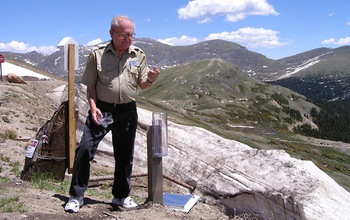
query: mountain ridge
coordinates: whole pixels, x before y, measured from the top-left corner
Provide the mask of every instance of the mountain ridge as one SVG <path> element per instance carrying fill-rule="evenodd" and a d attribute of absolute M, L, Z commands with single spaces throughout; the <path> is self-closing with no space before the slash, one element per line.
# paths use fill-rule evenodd
<path fill-rule="evenodd" d="M 294 77 L 298 78 L 315 77 L 319 78 L 336 73 L 341 72 L 341 78 L 348 82 L 350 63 L 346 61 L 350 60 L 350 46 L 343 46 L 336 48 L 318 48 L 314 49 L 276 60 L 270 59 L 263 55 L 249 50 L 243 46 L 239 44 L 223 40 L 210 40 L 187 46 L 172 46 L 147 38 L 135 38 L 134 45 L 138 46 L 145 51 L 149 63 L 156 63 L 161 60 L 166 60 L 165 68 L 167 68 L 205 59 L 216 58 L 220 58 L 235 65 L 247 74 L 260 81 L 274 82 L 280 80 Z M 67 72 L 63 70 L 63 66 L 64 60 L 63 55 L 63 51 L 58 51 L 48 56 L 35 52 L 31 52 L 24 54 L 5 52 L 1 52 L 8 59 L 16 60 L 30 64 L 39 68 L 57 75 L 63 78 L 67 78 Z M 79 47 L 79 68 L 76 72 L 76 81 L 79 81 L 84 69 L 87 56 L 94 46 L 85 47 L 81 45 Z M 293 90 L 296 88 L 288 87 Z M 302 94 L 307 96 L 309 94 Z"/>
<path fill-rule="evenodd" d="M 239 44 L 223 40 L 210 40 L 187 46 L 172 46 L 147 38 L 135 38 L 133 44 L 144 50 L 147 55 L 148 61 L 155 63 L 163 58 L 167 60 L 166 66 L 173 66 L 185 64 L 204 59 L 213 58 L 220 58 L 235 65 L 242 70 L 253 77 L 261 81 L 270 81 L 279 79 L 283 75 L 300 66 L 313 60 L 323 61 L 331 58 L 334 56 L 342 56 L 349 57 L 349 50 L 350 46 L 344 46 L 336 48 L 318 48 L 314 49 L 276 60 L 270 59 L 263 55 L 249 50 L 245 47 Z M 62 51 L 58 51 L 46 56 L 36 52 L 31 52 L 24 54 L 6 52 L 2 52 L 7 58 L 29 63 L 47 71 L 64 77 L 66 74 L 63 69 L 63 56 Z M 79 61 L 80 67 L 76 75 L 81 75 L 85 65 L 86 58 L 88 54 L 94 46 L 85 47 L 81 45 L 79 47 Z M 344 66 L 349 66 L 345 61 Z"/>

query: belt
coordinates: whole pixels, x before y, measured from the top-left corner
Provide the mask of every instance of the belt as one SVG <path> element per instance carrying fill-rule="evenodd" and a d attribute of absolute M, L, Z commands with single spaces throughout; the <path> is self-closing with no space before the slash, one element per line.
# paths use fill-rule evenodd
<path fill-rule="evenodd" d="M 126 103 L 120 103 L 122 104 L 116 103 L 112 103 L 106 102 L 99 100 L 97 100 L 97 103 L 106 107 L 116 108 L 121 107 L 127 107 L 136 105 L 136 103 L 137 102 L 133 101 Z"/>

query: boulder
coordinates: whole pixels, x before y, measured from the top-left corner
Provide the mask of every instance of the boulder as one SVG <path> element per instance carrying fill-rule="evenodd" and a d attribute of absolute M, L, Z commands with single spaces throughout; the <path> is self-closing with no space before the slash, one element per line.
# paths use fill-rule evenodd
<path fill-rule="evenodd" d="M 6 76 L 7 81 L 10 83 L 24 84 L 28 84 L 23 80 L 23 78 L 13 73 L 8 73 Z"/>

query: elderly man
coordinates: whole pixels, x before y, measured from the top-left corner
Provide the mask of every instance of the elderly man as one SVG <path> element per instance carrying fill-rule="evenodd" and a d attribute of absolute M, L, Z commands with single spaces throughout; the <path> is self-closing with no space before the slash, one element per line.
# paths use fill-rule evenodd
<path fill-rule="evenodd" d="M 138 206 L 129 196 L 131 188 L 131 178 L 133 161 L 134 145 L 138 117 L 135 99 L 136 100 L 139 88 L 144 89 L 149 88 L 156 79 L 160 72 L 158 68 L 149 69 L 147 65 L 145 53 L 139 48 L 132 45 L 132 41 L 134 34 L 134 24 L 131 19 L 126 16 L 115 16 L 112 20 L 109 32 L 112 39 L 109 43 L 103 45 L 91 52 L 88 58 L 85 71 L 82 78 L 82 83 L 87 86 L 87 97 L 90 108 L 83 131 L 82 137 L 76 151 L 70 189 L 70 197 L 68 202 L 65 207 L 65 211 L 70 212 L 78 212 L 83 203 L 83 195 L 88 186 L 90 171 L 90 161 L 94 158 L 98 145 L 105 135 L 110 131 L 112 132 L 112 138 L 115 162 L 114 181 L 112 189 L 113 198 L 112 205 L 121 206 L 125 208 L 132 208 Z M 101 126 L 101 119 L 103 111 L 112 113 L 113 119 L 113 123 L 107 126 Z"/>

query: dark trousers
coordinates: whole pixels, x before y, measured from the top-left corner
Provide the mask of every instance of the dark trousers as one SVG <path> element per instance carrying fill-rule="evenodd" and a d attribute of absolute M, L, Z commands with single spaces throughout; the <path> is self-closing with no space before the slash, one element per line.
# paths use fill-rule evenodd
<path fill-rule="evenodd" d="M 72 180 L 70 188 L 70 196 L 82 196 L 87 188 L 90 175 L 90 162 L 95 156 L 97 149 L 99 143 L 110 130 L 112 131 L 112 140 L 115 162 L 114 181 L 112 191 L 113 196 L 116 198 L 125 198 L 130 194 L 131 186 L 131 178 L 133 162 L 134 145 L 138 116 L 135 102 L 131 102 L 126 104 L 110 104 L 105 102 L 97 101 L 97 107 L 103 112 L 111 112 L 113 115 L 114 123 L 105 128 L 100 125 L 95 124 L 92 120 L 90 110 L 85 124 L 80 142 L 75 152 L 75 157 L 72 175 Z"/>

